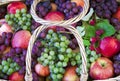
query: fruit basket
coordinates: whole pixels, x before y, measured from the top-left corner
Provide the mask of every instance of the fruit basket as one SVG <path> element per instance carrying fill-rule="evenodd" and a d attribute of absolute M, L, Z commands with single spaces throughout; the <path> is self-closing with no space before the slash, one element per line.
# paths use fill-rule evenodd
<path fill-rule="evenodd" d="M 0 13 L 1 13 L 0 22 L 1 27 L 0 32 L 0 47 L 1 53 L 0 51 L 1 56 L 0 61 L 0 75 L 1 81 L 7 81 L 5 80 L 15 81 L 70 81 L 120 81 L 120 58 L 120 50 L 119 45 L 120 47 L 120 20 L 119 22 L 120 17 L 119 15 L 120 11 L 118 7 L 119 0 L 112 0 L 90 0 L 92 1 L 86 0 L 47 0 L 49 1 L 43 0 L 24 0 L 24 2 L 2 1 L 0 4 L 3 9 Z M 6 8 L 8 13 L 5 13 L 4 7 Z M 113 7 L 110 7 L 112 3 Z M 88 10 L 89 7 L 89 12 Z"/>

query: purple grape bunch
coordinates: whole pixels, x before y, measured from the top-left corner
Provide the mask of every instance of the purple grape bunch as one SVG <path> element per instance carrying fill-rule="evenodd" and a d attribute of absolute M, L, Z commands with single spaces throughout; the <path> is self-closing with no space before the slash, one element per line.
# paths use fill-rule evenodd
<path fill-rule="evenodd" d="M 78 5 L 74 2 L 69 1 L 71 0 L 56 0 L 56 4 L 58 4 L 58 8 L 57 6 L 58 11 L 60 11 L 64 13 L 66 18 L 64 19 L 69 19 L 74 17 L 79 14 L 83 11 L 83 8 L 80 6 L 76 6 Z"/>
<path fill-rule="evenodd" d="M 116 1 L 117 0 L 90 0 L 91 6 L 93 9 L 94 7 L 95 12 L 97 15 L 98 16 L 104 18 L 110 19 L 112 16 L 112 14 L 116 12 L 118 7 L 118 5 Z M 112 6 L 111 7 L 111 5 L 112 5 Z"/>
<path fill-rule="evenodd" d="M 11 42 L 13 34 L 14 33 L 8 32 L 9 33 L 3 32 L 1 36 L 0 37 L 0 52 L 3 53 L 6 49 L 7 47 L 11 46 Z"/>
<path fill-rule="evenodd" d="M 51 9 L 52 8 L 51 5 L 50 1 L 46 1 L 38 3 L 37 7 L 36 8 L 37 15 L 41 18 L 45 17 L 46 15 Z"/>
<path fill-rule="evenodd" d="M 114 69 L 114 73 L 117 75 L 120 75 L 120 52 L 118 55 L 114 56 L 113 61 L 114 59 L 114 64 L 113 64 L 115 71 Z"/>

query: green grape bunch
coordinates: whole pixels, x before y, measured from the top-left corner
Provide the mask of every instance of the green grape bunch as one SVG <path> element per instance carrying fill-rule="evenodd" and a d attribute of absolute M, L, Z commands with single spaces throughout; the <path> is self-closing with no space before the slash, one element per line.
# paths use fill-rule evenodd
<path fill-rule="evenodd" d="M 30 30 L 31 24 L 31 19 L 32 21 L 31 17 L 32 18 L 30 14 L 28 14 L 26 9 L 22 9 L 20 10 L 16 10 L 16 14 L 7 14 L 5 17 L 5 19 L 10 26 L 12 26 L 12 28 L 15 32 L 16 31 L 20 29 L 26 30 Z"/>
<path fill-rule="evenodd" d="M 62 35 L 61 33 L 57 33 L 52 30 L 48 30 L 48 32 L 45 38 L 46 39 L 38 39 L 36 40 L 40 40 L 43 46 L 41 47 L 44 47 L 44 51 L 42 52 L 40 57 L 37 58 L 37 61 L 44 66 L 48 66 L 50 70 L 50 76 L 49 76 L 52 80 L 53 81 L 59 80 L 58 81 L 62 80 L 63 76 L 65 72 L 65 68 L 70 65 L 71 66 L 77 66 L 76 71 L 76 72 L 79 76 L 82 68 L 82 58 L 79 51 L 78 52 L 74 52 L 69 46 L 70 42 L 69 38 L 68 40 L 67 37 Z M 86 46 L 87 59 L 88 67 L 87 65 L 88 69 L 90 68 L 90 64 L 96 60 L 96 59 L 100 57 L 95 51 L 89 51 L 91 50 L 87 47 Z"/>
<path fill-rule="evenodd" d="M 0 77 L 3 78 L 4 76 L 5 75 L 1 75 L 4 74 L 8 76 L 15 72 L 20 70 L 21 67 L 15 62 L 10 58 L 7 58 L 7 60 L 2 60 L 1 64 L 0 65 Z"/>

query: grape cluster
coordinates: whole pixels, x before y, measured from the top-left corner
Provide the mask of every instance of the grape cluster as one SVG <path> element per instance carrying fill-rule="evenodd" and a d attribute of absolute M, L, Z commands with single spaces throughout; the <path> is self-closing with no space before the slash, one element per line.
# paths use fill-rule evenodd
<path fill-rule="evenodd" d="M 91 6 L 92 7 L 94 8 L 95 12 L 97 15 L 98 16 L 104 18 L 110 19 L 112 16 L 112 14 L 116 12 L 117 10 L 118 5 L 117 4 L 116 0 L 90 0 Z M 112 5 L 112 6 L 111 7 L 111 5 Z"/>
<path fill-rule="evenodd" d="M 25 73 L 25 69 L 26 65 L 25 67 L 25 61 L 27 50 L 26 49 L 18 48 L 11 48 L 9 52 L 5 54 L 5 57 L 4 55 L 2 59 L 5 60 L 8 58 L 14 59 L 12 60 L 15 62 L 20 66 L 21 66 L 21 69 L 19 71 L 20 74 L 24 74 Z"/>
<path fill-rule="evenodd" d="M 37 7 L 36 8 L 37 15 L 41 18 L 45 17 L 47 14 L 51 9 L 52 8 L 49 0 L 46 1 L 38 3 Z"/>
<path fill-rule="evenodd" d="M 119 54 L 113 57 L 114 63 L 113 65 L 115 70 L 114 69 L 114 73 L 117 75 L 120 75 L 120 52 Z"/>
<path fill-rule="evenodd" d="M 13 30 L 18 31 L 16 30 L 22 29 L 26 30 L 30 30 L 31 22 L 31 15 L 29 14 L 27 14 L 27 10 L 26 9 L 22 9 L 20 10 L 16 10 L 16 14 L 7 14 L 5 17 L 6 20 L 9 25 L 13 26 Z"/>
<path fill-rule="evenodd" d="M 72 2 L 68 0 L 67 1 L 65 0 L 57 0 L 56 3 L 57 5 L 58 3 L 58 5 L 57 9 L 60 11 L 64 13 L 66 18 L 64 19 L 69 19 L 74 17 L 83 11 L 83 8 L 80 6 L 76 6 L 78 5 L 74 2 Z"/>
<path fill-rule="evenodd" d="M 74 56 L 78 57 L 75 55 L 81 56 L 73 52 L 71 48 L 69 48 L 69 44 L 70 42 L 67 38 L 67 37 L 59 33 L 56 33 L 52 30 L 48 30 L 48 34 L 47 34 L 43 37 L 46 37 L 42 40 L 40 40 L 41 42 L 41 47 L 44 47 L 44 49 L 39 58 L 37 58 L 38 62 L 45 66 L 49 66 L 50 72 L 50 77 L 51 77 L 53 81 L 60 80 L 63 78 L 63 75 L 65 71 L 65 69 L 64 68 L 68 65 L 69 61 L 71 65 L 74 66 L 76 65 L 76 61 L 73 59 L 72 58 L 76 57 Z M 78 63 L 80 60 L 80 58 L 76 58 L 77 60 Z"/>
<path fill-rule="evenodd" d="M 7 79 L 8 79 L 8 76 L 17 71 L 21 68 L 19 65 L 10 58 L 7 58 L 7 60 L 2 60 L 1 64 L 0 65 L 0 78 Z"/>
<path fill-rule="evenodd" d="M 3 53 L 6 49 L 7 47 L 11 46 L 11 42 L 13 34 L 10 32 L 7 33 L 5 32 L 4 31 L 0 37 L 0 53 L 3 54 Z"/>
<path fill-rule="evenodd" d="M 87 58 L 87 67 L 88 71 L 89 71 L 91 64 L 95 61 L 100 57 L 101 57 L 101 54 L 97 54 L 96 51 L 92 51 L 88 48 L 90 47 L 86 47 L 85 49 Z M 81 62 L 76 65 L 78 65 L 78 69 L 77 67 L 76 71 L 78 74 L 79 76 L 82 68 L 82 63 Z M 77 59 L 78 57 L 80 61 L 80 57 L 79 56 L 76 56 Z"/>
<path fill-rule="evenodd" d="M 6 6 L 0 6 L 0 19 L 4 18 L 4 17 L 7 12 L 7 10 Z"/>

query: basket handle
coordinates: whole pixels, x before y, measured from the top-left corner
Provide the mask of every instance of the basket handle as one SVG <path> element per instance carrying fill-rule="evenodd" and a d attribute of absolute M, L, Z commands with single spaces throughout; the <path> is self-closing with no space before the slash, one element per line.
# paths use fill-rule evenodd
<path fill-rule="evenodd" d="M 67 29 L 74 35 L 77 40 L 78 44 L 79 45 L 82 58 L 82 69 L 80 81 L 87 81 L 88 76 L 87 69 L 87 63 L 85 50 L 83 42 L 81 37 L 78 32 L 74 27 L 69 25 L 70 26 L 62 26 Z M 45 25 L 41 25 L 43 26 L 38 27 L 34 32 L 30 39 L 29 44 L 27 51 L 26 60 L 26 71 L 25 80 L 28 81 L 32 81 L 33 78 L 32 78 L 31 63 L 31 54 L 32 48 L 36 39 L 37 39 L 37 35 L 38 36 L 40 32 L 49 27 L 50 26 Z"/>

